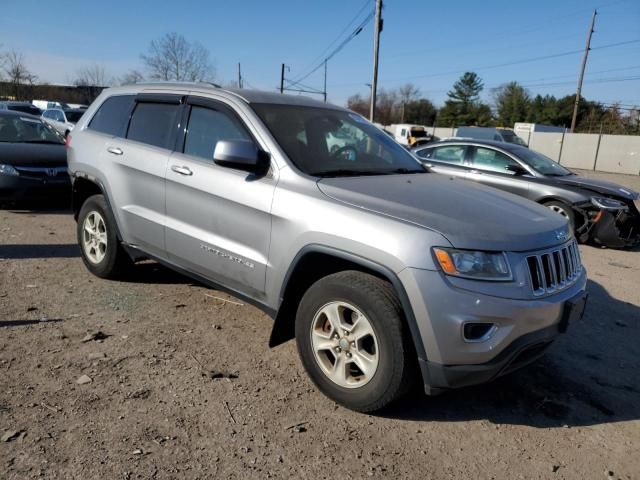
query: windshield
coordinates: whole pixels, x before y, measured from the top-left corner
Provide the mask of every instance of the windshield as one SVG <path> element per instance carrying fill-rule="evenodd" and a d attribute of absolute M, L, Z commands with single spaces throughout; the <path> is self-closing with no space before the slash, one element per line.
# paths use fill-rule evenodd
<path fill-rule="evenodd" d="M 65 114 L 67 121 L 74 124 L 78 122 L 84 113 L 84 111 L 79 112 L 77 111 L 66 111 Z"/>
<path fill-rule="evenodd" d="M 500 132 L 505 142 L 510 143 L 511 143 L 523 146 L 527 146 L 527 144 L 519 137 L 513 132 L 508 130 L 501 130 Z"/>
<path fill-rule="evenodd" d="M 518 157 L 536 171 L 544 175 L 555 176 L 561 176 L 572 175 L 572 172 L 544 155 L 538 152 L 525 148 L 518 148 L 517 153 Z"/>
<path fill-rule="evenodd" d="M 11 143 L 47 143 L 64 144 L 64 139 L 51 127 L 38 119 L 18 116 L 0 116 L 0 142 Z"/>
<path fill-rule="evenodd" d="M 411 136 L 415 138 L 423 138 L 427 137 L 427 132 L 423 129 L 412 129 L 411 132 Z"/>
<path fill-rule="evenodd" d="M 382 131 L 356 113 L 324 108 L 269 104 L 252 104 L 254 109 L 296 167 L 306 174 L 323 177 L 332 176 L 379 175 L 397 173 L 426 173 L 424 169 L 411 154 Z"/>

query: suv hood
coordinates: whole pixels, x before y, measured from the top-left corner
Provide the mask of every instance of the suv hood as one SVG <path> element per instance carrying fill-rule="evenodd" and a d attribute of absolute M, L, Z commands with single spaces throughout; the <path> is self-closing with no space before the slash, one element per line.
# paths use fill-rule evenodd
<path fill-rule="evenodd" d="M 597 193 L 616 197 L 620 197 L 624 199 L 631 200 L 637 198 L 638 193 L 632 190 L 633 189 L 626 188 L 618 184 L 611 182 L 584 177 L 576 175 L 570 175 L 563 177 L 553 177 L 554 183 L 573 187 L 577 187 Z"/>
<path fill-rule="evenodd" d="M 527 251 L 545 248 L 562 243 L 568 231 L 567 221 L 562 217 L 535 203 L 517 196 L 468 181 L 428 173 L 424 174 L 325 178 L 318 181 L 318 187 L 322 193 L 335 200 L 357 207 L 418 225 L 436 231 L 442 235 L 456 248 L 501 251 Z"/>

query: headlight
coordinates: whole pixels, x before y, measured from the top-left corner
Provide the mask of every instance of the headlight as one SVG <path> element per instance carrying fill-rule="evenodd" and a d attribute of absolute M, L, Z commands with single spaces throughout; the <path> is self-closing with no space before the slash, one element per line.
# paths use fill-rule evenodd
<path fill-rule="evenodd" d="M 508 281 L 512 279 L 512 275 L 506 255 L 503 253 L 461 250 L 439 247 L 433 249 L 435 256 L 444 272 L 449 275 L 460 277 L 480 280 L 501 281 Z"/>
<path fill-rule="evenodd" d="M 591 203 L 597 207 L 602 209 L 617 210 L 627 208 L 626 204 L 617 200 L 605 197 L 591 197 Z"/>
<path fill-rule="evenodd" d="M 0 164 L 0 175 L 15 176 L 19 176 L 19 173 L 13 166 L 4 164 Z"/>

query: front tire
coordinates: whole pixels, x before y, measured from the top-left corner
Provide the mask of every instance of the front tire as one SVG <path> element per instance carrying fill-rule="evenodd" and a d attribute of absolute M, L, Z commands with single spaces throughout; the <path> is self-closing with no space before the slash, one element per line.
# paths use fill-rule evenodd
<path fill-rule="evenodd" d="M 120 277 L 131 266 L 132 261 L 122 247 L 116 233 L 116 223 L 103 195 L 93 195 L 86 200 L 80 210 L 77 223 L 77 238 L 84 264 L 90 272 L 101 278 L 112 279 Z"/>
<path fill-rule="evenodd" d="M 553 200 L 555 201 L 549 201 L 544 203 L 544 206 L 559 214 L 567 219 L 572 230 L 575 231 L 575 214 L 572 208 L 567 204 L 563 202 Z"/>
<path fill-rule="evenodd" d="M 296 317 L 296 337 L 298 349 L 303 365 L 315 385 L 328 397 L 347 408 L 362 412 L 370 412 L 382 409 L 403 395 L 411 385 L 415 358 L 410 336 L 403 319 L 403 312 L 396 293 L 388 282 L 368 274 L 355 271 L 346 271 L 330 275 L 319 280 L 310 287 L 301 300 Z"/>

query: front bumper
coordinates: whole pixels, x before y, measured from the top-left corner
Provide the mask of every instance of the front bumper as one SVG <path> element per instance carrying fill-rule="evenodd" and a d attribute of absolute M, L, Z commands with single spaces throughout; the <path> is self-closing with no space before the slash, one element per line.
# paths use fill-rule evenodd
<path fill-rule="evenodd" d="M 15 201 L 28 200 L 36 198 L 51 198 L 52 194 L 56 198 L 62 198 L 65 194 L 70 196 L 71 190 L 71 183 L 67 174 L 51 178 L 33 178 L 26 176 L 14 176 L 0 175 L 0 200 L 7 201 Z"/>
<path fill-rule="evenodd" d="M 419 360 L 427 393 L 434 393 L 440 390 L 482 383 L 521 367 L 538 358 L 562 331 L 566 305 L 585 296 L 586 282 L 586 273 L 584 269 L 573 285 L 555 294 L 535 299 L 519 300 L 491 296 L 454 287 L 441 272 L 413 269 L 405 269 L 400 275 L 411 302 L 426 356 Z M 463 336 L 464 324 L 469 323 L 491 323 L 496 327 L 488 338 L 478 341 L 470 341 Z M 500 285 L 496 283 L 496 292 L 500 291 Z"/>
<path fill-rule="evenodd" d="M 630 210 L 624 211 L 614 211 L 612 212 L 603 210 L 600 214 L 597 221 L 591 229 L 591 238 L 597 243 L 604 246 L 615 248 L 633 247 L 640 244 L 640 213 Z"/>

